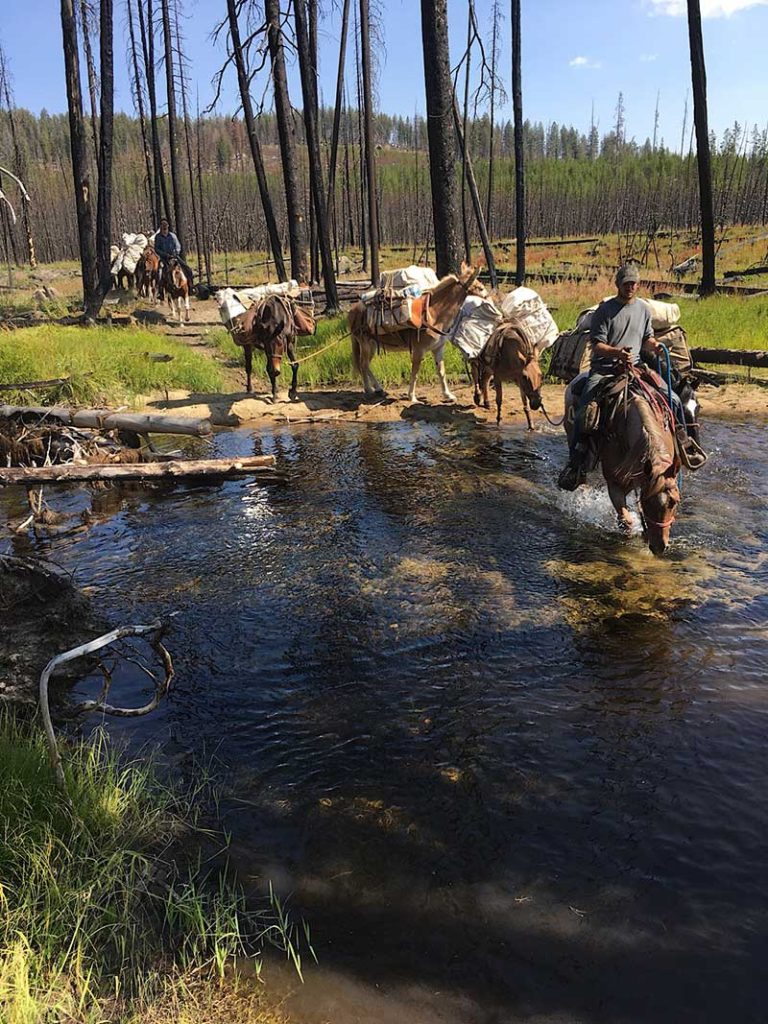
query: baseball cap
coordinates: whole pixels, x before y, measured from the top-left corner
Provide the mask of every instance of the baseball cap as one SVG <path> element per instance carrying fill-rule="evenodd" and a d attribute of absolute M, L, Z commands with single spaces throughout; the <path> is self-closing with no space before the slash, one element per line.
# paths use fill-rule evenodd
<path fill-rule="evenodd" d="M 619 268 L 616 274 L 615 279 L 616 284 L 620 285 L 627 282 L 640 282 L 640 276 L 639 270 L 635 264 L 625 264 Z"/>

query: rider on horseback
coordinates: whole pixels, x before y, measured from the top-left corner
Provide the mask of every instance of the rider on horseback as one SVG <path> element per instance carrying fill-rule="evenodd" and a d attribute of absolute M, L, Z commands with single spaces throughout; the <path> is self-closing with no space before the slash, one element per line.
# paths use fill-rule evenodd
<path fill-rule="evenodd" d="M 191 291 L 193 283 L 193 270 L 181 259 L 181 247 L 178 237 L 169 229 L 169 221 L 163 217 L 160 222 L 160 226 L 153 239 L 155 250 L 162 263 L 163 269 L 163 277 L 169 258 L 176 256 L 188 280 Z"/>
<path fill-rule="evenodd" d="M 617 290 L 616 296 L 602 302 L 593 315 L 590 327 L 592 357 L 589 374 L 577 402 L 574 428 L 570 437 L 569 461 L 559 475 L 558 486 L 565 490 L 574 490 L 585 481 L 590 459 L 589 435 L 597 429 L 600 413 L 599 398 L 608 383 L 636 366 L 643 366 L 643 357 L 655 357 L 659 349 L 659 343 L 654 336 L 650 312 L 647 306 L 636 298 L 640 277 L 637 267 L 633 263 L 619 267 L 615 279 Z M 678 420 L 683 423 L 682 408 L 679 397 L 673 392 L 672 400 Z"/>

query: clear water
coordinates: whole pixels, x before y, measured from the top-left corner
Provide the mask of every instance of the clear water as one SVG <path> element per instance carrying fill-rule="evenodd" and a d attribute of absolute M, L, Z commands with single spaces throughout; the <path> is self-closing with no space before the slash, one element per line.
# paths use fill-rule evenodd
<path fill-rule="evenodd" d="M 248 886 L 272 880 L 310 922 L 320 964 L 296 998 L 303 1020 L 366 1021 L 766 1021 L 768 853 L 767 533 L 768 452 L 763 425 L 712 424 L 705 437 L 714 458 L 687 486 L 670 553 L 663 561 L 618 534 L 601 482 L 568 496 L 553 486 L 564 448 L 559 433 L 413 423 L 219 433 L 218 454 L 273 452 L 289 476 L 286 485 L 264 487 L 251 481 L 109 494 L 117 513 L 89 533 L 44 544 L 116 624 L 178 611 L 170 638 L 179 677 L 169 702 L 149 719 L 109 725 L 132 743 L 157 743 L 177 772 L 192 773 L 197 754 L 213 759 L 235 863 Z M 140 700 L 138 679 L 117 680 L 115 698 Z M 91 500 L 84 489 L 57 500 L 57 507 L 77 508 Z M 17 513 L 20 497 L 7 491 L 4 512 Z"/>

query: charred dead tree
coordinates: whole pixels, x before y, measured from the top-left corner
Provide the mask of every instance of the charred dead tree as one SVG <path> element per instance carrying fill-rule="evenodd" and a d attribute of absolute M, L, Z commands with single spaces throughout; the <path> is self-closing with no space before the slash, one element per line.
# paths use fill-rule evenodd
<path fill-rule="evenodd" d="M 113 132 L 114 97 L 113 0 L 100 0 L 100 104 L 97 215 L 96 226 L 97 287 L 92 295 L 85 303 L 85 320 L 95 319 L 106 295 L 111 287 L 111 222 L 112 200 Z"/>
<path fill-rule="evenodd" d="M 241 40 L 235 0 L 227 0 L 228 24 L 234 62 L 236 70 L 245 126 L 248 138 L 262 206 L 264 214 L 276 271 L 279 281 L 287 281 L 287 276 L 282 251 L 282 245 L 267 182 L 266 174 L 250 95 L 249 76 Z"/>
<path fill-rule="evenodd" d="M 77 32 L 72 0 L 61 0 L 61 14 L 67 98 L 69 112 L 70 146 L 75 195 L 81 270 L 85 308 L 90 308 L 98 289 L 96 248 L 94 240 L 93 215 L 86 149 L 85 132 Z"/>
<path fill-rule="evenodd" d="M 99 156 L 99 146 L 97 112 L 99 106 L 97 76 L 96 76 L 91 38 L 91 33 L 89 21 L 89 0 L 80 0 L 80 14 L 84 53 L 85 53 L 91 112 L 91 128 L 94 151 L 94 166 L 98 166 Z"/>
<path fill-rule="evenodd" d="M 379 229 L 377 203 L 375 148 L 373 132 L 373 110 L 371 80 L 370 22 L 369 15 L 369 0 L 360 0 L 359 8 L 360 14 L 360 35 L 362 74 L 362 79 L 366 174 L 368 197 L 368 218 L 370 249 L 370 273 L 371 281 L 374 286 L 378 285 L 379 275 Z"/>
<path fill-rule="evenodd" d="M 421 21 L 424 62 L 431 187 L 437 274 L 441 276 L 459 271 L 461 262 L 461 250 L 459 239 L 456 185 L 454 173 L 455 151 L 455 137 L 453 127 L 453 108 L 454 96 L 450 70 L 448 30 L 447 0 L 421 0 Z"/>
<path fill-rule="evenodd" d="M 141 137 L 146 170 L 146 183 L 150 212 L 153 219 L 157 216 L 157 204 L 154 189 L 154 179 L 150 149 L 147 134 L 144 100 L 134 25 L 133 7 L 132 0 L 126 0 L 132 72 L 132 81 L 137 112 L 139 117 Z"/>
<path fill-rule="evenodd" d="M 323 278 L 328 313 L 336 313 L 339 307 L 328 224 L 316 112 L 316 93 L 306 15 L 305 0 L 294 0 L 294 11 L 296 35 L 303 100 L 303 112 L 309 163 L 310 183 L 317 227 L 317 239 L 320 251 Z"/>
<path fill-rule="evenodd" d="M 154 21 L 153 0 L 146 0 L 146 20 L 141 0 L 137 0 L 137 11 L 141 36 L 149 104 L 156 206 L 154 211 L 155 227 L 159 226 L 159 222 L 162 216 L 169 217 L 171 213 L 163 164 L 158 127 L 158 116 L 156 82 L 155 75 Z"/>
<path fill-rule="evenodd" d="M 292 277 L 300 283 L 305 283 L 310 275 L 307 261 L 307 240 L 299 180 L 295 134 L 288 88 L 282 33 L 282 26 L 279 0 L 264 0 L 268 43 L 270 54 L 275 106 L 286 200 Z"/>
<path fill-rule="evenodd" d="M 161 10 L 163 30 L 165 66 L 170 166 L 174 212 L 174 230 L 180 242 L 183 253 L 186 248 L 185 241 L 185 221 L 181 185 L 181 174 L 179 166 L 179 139 L 177 117 L 175 69 L 173 50 L 173 40 L 170 17 L 170 0 L 161 0 Z"/>
<path fill-rule="evenodd" d="M 491 68 L 488 155 L 488 174 L 485 217 L 487 233 L 492 237 L 492 203 L 494 180 L 495 130 L 495 102 L 497 94 L 502 102 L 506 102 L 506 94 L 497 76 L 497 69 L 499 57 L 499 31 L 501 16 L 500 0 L 494 0 L 492 11 Z"/>
<path fill-rule="evenodd" d="M 190 131 L 189 108 L 187 94 L 187 69 L 179 20 L 179 9 L 177 3 L 174 10 L 175 40 L 179 74 L 179 89 L 181 100 L 185 149 L 194 232 L 198 281 L 202 275 L 201 248 L 201 236 L 197 205 L 195 199 L 194 175 Z"/>
<path fill-rule="evenodd" d="M 14 170 L 18 180 L 22 182 L 26 175 L 26 164 L 17 134 L 13 99 L 11 94 L 10 77 L 4 52 L 0 46 L 0 103 L 5 103 L 14 155 Z M 26 238 L 28 260 L 31 268 L 36 268 L 37 262 L 31 226 L 30 209 L 30 200 L 26 188 L 21 186 L 21 197 L 22 221 Z"/>
<path fill-rule="evenodd" d="M 700 6 L 699 0 L 687 0 L 689 38 L 697 154 L 700 212 L 702 239 L 702 276 L 700 290 L 702 296 L 712 295 L 715 291 L 715 235 L 710 152 L 706 90 L 706 76 Z"/>
<path fill-rule="evenodd" d="M 311 74 L 314 118 L 317 129 L 319 142 L 319 110 L 318 87 L 319 58 L 318 47 L 318 5 L 317 0 L 306 0 L 306 11 L 308 22 L 309 53 Z M 320 253 L 318 232 L 313 201 L 310 195 L 309 212 L 310 258 L 310 266 L 311 280 L 320 281 Z"/>
<path fill-rule="evenodd" d="M 336 203 L 336 191 L 335 187 L 341 117 L 344 109 L 344 74 L 348 29 L 350 0 L 344 0 L 342 15 L 341 30 L 333 122 L 331 140 L 327 197 L 327 203 L 329 214 L 334 226 L 334 235 L 338 246 L 338 221 Z M 342 209 L 342 222 L 344 218 Z"/>
<path fill-rule="evenodd" d="M 521 9 L 520 0 L 511 0 L 512 30 L 512 89 L 513 97 L 515 184 L 516 234 L 516 270 L 515 281 L 518 286 L 524 285 L 525 279 L 526 212 L 525 205 L 525 181 L 521 71 Z"/>

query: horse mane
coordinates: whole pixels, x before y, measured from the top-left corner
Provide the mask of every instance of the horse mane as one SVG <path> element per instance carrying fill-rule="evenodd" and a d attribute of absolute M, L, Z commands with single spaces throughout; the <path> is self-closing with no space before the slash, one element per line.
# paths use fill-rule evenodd
<path fill-rule="evenodd" d="M 664 475 L 674 463 L 674 443 L 667 424 L 660 421 L 647 399 L 637 394 L 629 395 L 627 411 L 624 415 L 622 401 L 616 415 L 624 424 L 614 422 L 619 428 L 623 425 L 624 431 L 628 431 L 632 417 L 637 416 L 640 426 L 639 435 L 616 466 L 612 468 L 612 474 L 620 485 L 631 491 L 642 477 L 651 485 L 650 494 L 662 488 Z"/>

